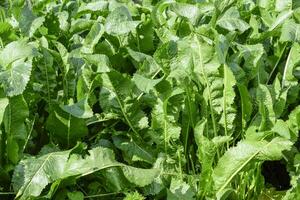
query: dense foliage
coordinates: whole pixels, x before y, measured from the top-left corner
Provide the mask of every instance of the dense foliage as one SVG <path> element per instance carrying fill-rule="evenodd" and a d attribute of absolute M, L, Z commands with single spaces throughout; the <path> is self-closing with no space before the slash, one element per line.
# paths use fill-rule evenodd
<path fill-rule="evenodd" d="M 295 0 L 145 0 L 141 1 L 121 0 L 8 0 L 0 2 L 0 199 L 53 199 L 57 200 L 110 199 L 142 200 L 147 199 L 187 200 L 196 199 L 300 199 L 300 159 L 298 134 L 300 127 L 300 84 L 300 4 Z M 265 180 L 262 171 L 263 162 L 275 160 L 287 168 L 291 180 L 288 188 L 275 188 Z"/>

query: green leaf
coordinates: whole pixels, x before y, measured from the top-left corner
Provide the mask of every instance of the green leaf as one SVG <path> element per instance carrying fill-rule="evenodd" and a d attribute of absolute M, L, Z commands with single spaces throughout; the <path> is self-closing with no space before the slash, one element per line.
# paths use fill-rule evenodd
<path fill-rule="evenodd" d="M 99 0 L 101 1 L 92 2 L 86 3 L 88 4 L 83 4 L 78 8 L 77 15 L 80 15 L 88 13 L 99 12 L 104 12 L 108 10 L 108 7 L 109 3 L 105 1 Z"/>
<path fill-rule="evenodd" d="M 89 155 L 83 158 L 80 155 L 76 154 L 72 154 L 66 164 L 65 168 L 64 173 L 61 177 L 66 178 L 70 176 L 84 176 L 106 168 L 117 166 L 122 166 L 122 164 L 117 162 L 114 158 L 114 154 L 112 150 L 100 147 L 98 147 L 91 150 L 89 150 Z"/>
<path fill-rule="evenodd" d="M 194 197 L 195 193 L 194 192 L 190 186 L 190 185 L 183 181 L 182 180 L 173 178 L 171 181 L 170 190 L 168 190 L 167 200 L 178 200 L 182 199 L 191 200 L 195 199 Z"/>
<path fill-rule="evenodd" d="M 66 112 L 70 114 L 75 117 L 80 118 L 89 118 L 93 116 L 93 112 L 89 105 L 88 104 L 87 99 L 83 99 L 74 104 L 68 105 L 64 105 L 60 107 Z"/>
<path fill-rule="evenodd" d="M 261 118 L 260 130 L 264 130 L 268 127 L 272 127 L 275 123 L 276 117 L 273 107 L 273 102 L 269 89 L 264 85 L 260 84 L 257 90 L 257 99 L 259 106 L 259 112 L 261 116 L 262 120 Z"/>
<path fill-rule="evenodd" d="M 282 137 L 289 140 L 291 139 L 289 127 L 288 127 L 287 123 L 286 123 L 282 120 L 278 119 L 280 120 L 277 120 L 273 128 L 272 129 L 273 131 L 277 133 Z"/>
<path fill-rule="evenodd" d="M 291 21 L 286 21 L 283 25 L 282 27 L 280 41 L 283 42 L 299 42 L 300 40 L 300 24 L 296 24 L 295 22 Z"/>
<path fill-rule="evenodd" d="M 268 31 L 272 31 L 277 27 L 279 26 L 293 14 L 293 10 L 285 10 L 287 11 L 282 11 L 273 22 L 271 26 L 270 26 Z"/>
<path fill-rule="evenodd" d="M 84 194 L 81 192 L 75 191 L 77 192 L 68 192 L 67 195 L 69 199 L 70 200 L 83 200 L 84 198 Z"/>
<path fill-rule="evenodd" d="M 29 6 L 24 6 L 21 12 L 21 14 L 17 19 L 19 23 L 19 26 L 21 30 L 26 36 L 33 37 L 34 34 L 37 30 L 39 28 L 42 26 L 45 20 L 45 17 L 43 16 L 39 17 L 35 16 L 31 9 L 30 10 Z"/>
<path fill-rule="evenodd" d="M 16 169 L 14 173 L 14 190 L 17 192 L 16 197 L 21 200 L 25 200 L 31 197 L 38 197 L 46 186 L 54 181 L 63 177 L 64 173 L 64 169 L 68 159 L 70 151 L 63 151 L 61 152 L 55 152 L 42 156 L 38 158 L 31 157 L 21 161 L 19 165 Z"/>
<path fill-rule="evenodd" d="M 62 146 L 71 147 L 75 145 L 77 140 L 78 140 L 85 136 L 88 132 L 85 122 L 83 119 L 72 116 L 75 115 L 82 117 L 87 117 L 82 113 L 82 109 L 78 109 L 78 103 L 76 106 L 66 107 L 62 107 L 64 108 L 62 109 L 57 106 L 55 108 L 50 114 L 47 120 L 47 124 L 46 128 L 54 138 L 54 139 L 58 141 Z M 70 112 L 70 113 L 64 111 L 63 109 L 67 109 L 66 110 Z M 89 113 L 85 113 L 85 115 L 89 115 Z"/>
<path fill-rule="evenodd" d="M 129 166 L 123 166 L 122 169 L 125 176 L 128 180 L 129 181 L 140 187 L 143 187 L 152 183 L 154 179 L 155 178 L 160 174 L 160 170 L 158 169 L 145 169 L 137 168 Z"/>
<path fill-rule="evenodd" d="M 284 10 L 292 9 L 293 1 L 291 0 L 287 0 L 283 1 L 279 0 L 276 0 L 276 4 L 275 7 L 276 11 L 280 12 Z"/>
<path fill-rule="evenodd" d="M 138 21 L 133 21 L 131 16 L 127 8 L 123 6 L 117 8 L 110 13 L 106 19 L 105 25 L 105 29 L 108 34 L 117 35 L 121 35 L 126 34 L 136 29 L 136 28 L 140 22 Z"/>
<path fill-rule="evenodd" d="M 132 81 L 133 79 L 133 81 L 136 85 L 142 92 L 149 93 L 151 89 L 152 90 L 153 90 L 155 86 L 156 85 L 164 78 L 154 79 L 150 79 L 146 78 L 143 76 L 138 74 L 134 74 Z"/>
<path fill-rule="evenodd" d="M 103 110 L 107 113 L 115 113 L 119 114 L 128 125 L 134 133 L 134 137 L 139 137 L 138 129 L 143 129 L 148 127 L 148 119 L 145 115 L 143 111 L 139 109 L 139 103 L 131 99 L 135 96 L 134 92 L 135 88 L 133 83 L 128 78 L 124 77 L 119 73 L 115 71 L 110 72 L 101 74 L 102 89 L 100 93 L 100 104 Z"/>
<path fill-rule="evenodd" d="M 32 57 L 33 56 L 35 51 L 34 50 L 33 46 L 29 44 L 24 40 L 18 40 L 20 41 L 16 41 L 12 42 L 5 46 L 5 48 L 1 50 L 0 55 L 0 65 L 5 68 L 3 69 L 9 68 L 8 66 L 16 61 Z"/>
<path fill-rule="evenodd" d="M 148 162 L 146 163 L 152 164 L 155 160 L 155 159 L 152 152 L 151 153 L 150 148 L 146 148 L 146 146 L 139 145 L 135 142 L 121 137 L 113 137 L 113 141 L 116 147 L 122 150 L 124 154 L 123 154 L 128 163 L 132 162 L 141 161 Z"/>
<path fill-rule="evenodd" d="M 144 197 L 136 191 L 132 193 L 127 193 L 125 198 L 123 199 L 126 200 L 145 200 L 145 197 Z"/>
<path fill-rule="evenodd" d="M 227 136 L 232 134 L 233 124 L 236 115 L 236 111 L 233 106 L 235 97 L 234 86 L 236 85 L 236 81 L 232 71 L 231 70 L 226 64 L 223 65 L 224 73 L 224 85 L 223 94 L 222 111 L 223 109 L 222 115 L 220 120 L 220 124 L 224 127 L 225 131 L 225 135 Z"/>
<path fill-rule="evenodd" d="M 201 185 L 205 185 L 202 189 L 201 187 L 201 192 L 205 195 L 211 191 L 212 187 L 212 181 L 213 163 L 217 150 L 216 145 L 205 136 L 204 137 L 205 132 L 205 128 L 207 121 L 205 120 L 201 120 L 203 121 L 198 122 L 195 128 L 194 137 L 195 135 L 195 141 L 198 147 L 197 155 L 199 160 L 201 164 L 201 168 L 202 168 L 200 176 L 200 181 Z"/>
<path fill-rule="evenodd" d="M 297 43 L 293 43 L 293 44 L 289 52 L 284 68 L 282 80 L 282 87 L 289 86 L 297 84 L 297 79 L 294 77 L 293 72 L 294 67 L 297 66 L 300 60 L 299 55 L 298 57 L 300 50 L 300 45 Z"/>
<path fill-rule="evenodd" d="M 178 88 L 166 95 L 165 99 L 157 99 L 157 101 L 151 113 L 152 117 L 151 125 L 151 129 L 159 133 L 159 139 L 158 144 L 162 144 L 166 152 L 169 147 L 169 145 L 171 141 L 175 141 L 179 139 L 181 131 L 181 127 L 177 124 L 176 119 L 174 114 L 170 113 L 170 108 L 173 108 L 168 106 L 170 98 L 174 97 L 183 93 L 183 90 L 182 90 Z"/>
<path fill-rule="evenodd" d="M 94 24 L 95 23 L 94 20 L 80 19 L 82 18 L 74 20 L 71 22 L 70 33 L 74 34 L 75 33 L 81 32 L 86 30 L 90 30 L 91 28 Z"/>
<path fill-rule="evenodd" d="M 264 47 L 262 44 L 256 44 L 254 45 L 237 45 L 238 50 L 239 48 L 239 53 L 241 57 L 245 60 L 245 63 L 243 67 L 248 76 L 246 77 L 249 81 L 250 80 L 257 76 L 258 70 L 259 70 L 260 62 L 262 59 L 265 52 Z"/>
<path fill-rule="evenodd" d="M 5 111 L 5 110 L 9 103 L 9 99 L 5 97 L 6 96 L 2 93 L 4 92 L 0 90 L 0 97 L 1 95 L 0 100 L 0 125 L 2 122 L 3 118 Z"/>
<path fill-rule="evenodd" d="M 191 21 L 192 24 L 195 24 L 197 21 L 200 15 L 200 11 L 198 7 L 194 5 L 190 4 L 182 3 L 174 3 L 170 6 L 172 10 L 180 16 L 184 17 Z"/>
<path fill-rule="evenodd" d="M 229 31 L 233 31 L 237 30 L 242 33 L 251 27 L 244 21 L 240 18 L 240 15 L 237 8 L 235 7 L 231 7 L 225 12 L 221 18 L 217 20 L 217 25 Z"/>
<path fill-rule="evenodd" d="M 7 133 L 7 140 L 6 149 L 8 158 L 12 163 L 16 164 L 19 160 L 21 157 L 27 136 L 28 133 L 25 125 L 25 121 L 29 116 L 29 112 L 27 104 L 25 100 L 22 95 L 21 95 L 9 98 L 9 104 L 6 106 L 3 119 L 6 135 Z"/>
<path fill-rule="evenodd" d="M 79 155 L 71 155 L 69 160 L 66 165 L 65 172 L 63 177 L 76 176 L 84 176 L 106 168 L 115 167 L 121 167 L 126 178 L 131 182 L 137 185 L 142 187 L 151 183 L 155 177 L 159 176 L 160 170 L 154 169 L 144 169 L 127 166 L 119 162 L 115 161 L 114 154 L 112 150 L 100 147 L 98 147 L 89 151 L 89 155 L 82 159 Z"/>
<path fill-rule="evenodd" d="M 23 60 L 19 60 L 14 62 L 11 64 L 11 67 L 4 71 L 0 72 L 0 83 L 2 83 L 6 92 L 6 95 L 11 97 L 14 96 L 19 95 L 23 93 L 29 81 L 31 73 L 32 67 L 32 63 L 30 62 L 24 62 Z"/>
<path fill-rule="evenodd" d="M 252 107 L 251 98 L 247 89 L 245 85 L 241 84 L 238 84 L 238 87 L 241 99 L 242 111 L 243 123 L 243 127 L 245 127 L 246 123 L 250 120 L 252 112 Z"/>
<path fill-rule="evenodd" d="M 289 118 L 287 122 L 289 129 L 291 130 L 292 138 L 294 141 L 297 137 L 298 139 L 298 133 L 300 129 L 300 106 L 296 106 L 298 107 L 294 108 L 289 115 Z"/>
<path fill-rule="evenodd" d="M 90 31 L 86 37 L 83 42 L 83 46 L 81 50 L 83 53 L 87 53 L 89 54 L 93 53 L 94 49 L 94 47 L 98 42 L 102 36 L 104 32 L 104 26 L 97 22 L 92 26 Z"/>
<path fill-rule="evenodd" d="M 292 144 L 290 141 L 282 138 L 277 137 L 268 142 L 264 140 L 258 141 L 249 141 L 245 140 L 238 143 L 236 147 L 231 148 L 219 159 L 218 164 L 215 168 L 213 174 L 213 178 L 215 186 L 218 194 L 228 187 L 234 177 L 242 171 L 249 163 L 253 163 L 258 161 L 273 160 L 279 160 L 282 156 L 282 151 L 291 149 Z"/>
<path fill-rule="evenodd" d="M 102 73 L 111 71 L 111 67 L 109 59 L 106 55 L 102 54 L 94 54 L 92 55 L 84 55 L 84 57 L 86 60 L 88 64 L 93 65 L 97 67 L 95 71 L 97 73 Z"/>

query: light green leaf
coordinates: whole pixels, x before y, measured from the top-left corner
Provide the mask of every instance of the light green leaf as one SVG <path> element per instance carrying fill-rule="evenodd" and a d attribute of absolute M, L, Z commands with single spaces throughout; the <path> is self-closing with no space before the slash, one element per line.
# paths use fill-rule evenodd
<path fill-rule="evenodd" d="M 242 33 L 251 27 L 244 21 L 240 18 L 240 15 L 237 8 L 236 7 L 232 7 L 228 9 L 220 19 L 218 19 L 217 24 L 219 26 L 229 31 L 233 31 L 237 30 Z"/>
<path fill-rule="evenodd" d="M 122 166 L 122 164 L 117 162 L 114 158 L 114 154 L 112 150 L 100 147 L 98 147 L 91 150 L 89 150 L 89 155 L 83 158 L 79 155 L 75 154 L 72 154 L 66 164 L 65 168 L 64 173 L 61 177 L 66 178 L 70 176 L 84 176 L 106 168 L 117 166 Z"/>
<path fill-rule="evenodd" d="M 129 166 L 123 166 L 122 169 L 125 176 L 128 180 L 129 181 L 140 187 L 143 187 L 152 183 L 155 178 L 160 174 L 160 170 L 158 169 L 147 169 L 137 168 Z"/>
<path fill-rule="evenodd" d="M 96 23 L 92 26 L 90 31 L 86 37 L 83 42 L 83 46 L 81 50 L 84 53 L 90 54 L 93 53 L 94 49 L 94 47 L 98 42 L 102 36 L 104 32 L 104 26 L 97 22 L 94 22 Z"/>
<path fill-rule="evenodd" d="M 66 11 L 61 11 L 63 12 L 59 12 L 58 11 L 57 16 L 59 23 L 59 28 L 63 31 L 68 31 L 70 27 L 70 25 L 68 21 L 69 15 L 70 14 Z"/>
<path fill-rule="evenodd" d="M 168 200 L 179 200 L 183 199 L 188 200 L 192 200 L 196 198 L 194 196 L 195 194 L 190 185 L 183 181 L 182 180 L 173 178 L 171 181 L 170 190 L 168 190 L 167 199 Z"/>
<path fill-rule="evenodd" d="M 300 24 L 296 24 L 295 22 L 291 21 L 286 21 L 283 25 L 281 30 L 281 34 L 280 41 L 285 42 L 299 42 L 300 40 Z"/>
<path fill-rule="evenodd" d="M 253 45 L 237 45 L 237 47 L 239 51 L 240 56 L 245 60 L 245 63 L 243 67 L 244 71 L 247 73 L 247 77 L 244 78 L 247 78 L 249 80 L 254 79 L 252 78 L 259 76 L 256 74 L 260 72 L 257 71 L 259 70 L 260 62 L 262 59 L 265 52 L 264 47 L 262 44 L 257 44 Z"/>
<path fill-rule="evenodd" d="M 193 24 L 195 24 L 197 21 L 200 15 L 200 11 L 198 7 L 195 5 L 183 3 L 174 3 L 170 5 L 171 10 L 172 10 L 180 16 L 187 18 Z"/>
<path fill-rule="evenodd" d="M 22 160 L 16 169 L 14 173 L 14 190 L 17 192 L 16 197 L 22 200 L 26 200 L 32 197 L 38 197 L 41 193 L 44 188 L 49 184 L 62 177 L 63 177 L 64 173 L 65 166 L 67 162 L 69 155 L 70 151 L 63 151 L 61 152 L 55 152 L 47 154 L 38 158 L 32 157 Z"/>
<path fill-rule="evenodd" d="M 35 51 L 34 52 L 34 48 L 24 40 L 18 40 L 20 41 L 16 41 L 12 42 L 5 46 L 5 48 L 1 50 L 0 55 L 0 65 L 6 69 L 9 67 L 7 66 L 18 60 L 27 58 L 33 56 Z"/>
<path fill-rule="evenodd" d="M 284 120 L 278 119 L 275 124 L 273 128 L 272 129 L 274 132 L 279 134 L 280 136 L 289 140 L 291 139 L 290 132 L 288 125 L 288 124 L 283 121 Z"/>
<path fill-rule="evenodd" d="M 111 67 L 109 59 L 106 55 L 102 54 L 94 54 L 90 55 L 84 55 L 85 60 L 86 58 L 87 63 L 91 65 L 95 65 L 97 68 L 95 72 L 98 73 L 102 73 L 111 71 Z"/>
<path fill-rule="evenodd" d="M 0 125 L 2 122 L 5 111 L 6 108 L 9 103 L 9 99 L 5 97 L 6 96 L 2 93 L 4 92 L 0 90 Z"/>
<path fill-rule="evenodd" d="M 19 60 L 12 63 L 10 69 L 9 67 L 7 71 L 0 72 L 0 83 L 2 83 L 6 92 L 6 95 L 11 97 L 14 96 L 22 94 L 26 88 L 30 78 L 32 67 L 32 63 L 30 62 L 24 62 L 24 60 Z"/>
<path fill-rule="evenodd" d="M 291 0 L 283 0 L 285 1 L 280 0 L 276 0 L 275 9 L 276 11 L 280 12 L 284 10 L 287 10 L 292 9 L 293 1 Z"/>
<path fill-rule="evenodd" d="M 71 33 L 73 34 L 87 30 L 90 30 L 92 26 L 93 26 L 95 22 L 94 20 L 90 20 L 84 19 L 78 18 L 80 19 L 73 20 L 71 21 L 70 32 Z"/>
<path fill-rule="evenodd" d="M 298 56 L 300 52 L 300 45 L 297 43 L 293 43 L 293 44 L 289 52 L 284 68 L 282 80 L 282 87 L 296 85 L 297 83 L 297 79 L 294 77 L 293 72 L 294 66 L 295 68 L 298 64 L 300 60 L 300 57 Z"/>
<path fill-rule="evenodd" d="M 100 0 L 101 1 L 90 2 L 86 4 L 83 4 L 78 8 L 77 15 L 81 15 L 86 13 L 99 12 L 103 12 L 108 10 L 108 8 L 109 2 Z"/>
<path fill-rule="evenodd" d="M 157 101 L 152 111 L 151 116 L 152 116 L 151 127 L 154 131 L 160 133 L 159 136 L 159 141 L 156 141 L 160 144 L 164 145 L 165 152 L 169 147 L 169 145 L 171 141 L 175 141 L 179 139 L 181 131 L 181 128 L 176 121 L 176 119 L 174 115 L 170 113 L 169 112 L 169 106 L 168 108 L 169 100 L 170 98 L 183 93 L 183 90 L 182 90 L 178 88 L 177 89 L 173 91 L 164 98 L 166 99 L 157 99 Z"/>
<path fill-rule="evenodd" d="M 134 74 L 132 81 L 133 79 L 133 81 L 140 90 L 146 93 L 149 93 L 151 89 L 152 90 L 153 90 L 155 86 L 156 85 L 160 82 L 161 82 L 163 78 L 155 79 L 150 79 L 136 73 L 137 74 Z"/>
<path fill-rule="evenodd" d="M 300 106 L 296 106 L 298 107 L 294 108 L 289 115 L 289 117 L 287 121 L 288 126 L 291 131 L 292 137 L 291 137 L 294 142 L 295 139 L 296 141 L 298 137 L 298 133 L 300 129 Z"/>
<path fill-rule="evenodd" d="M 268 31 L 272 31 L 273 30 L 277 27 L 279 26 L 293 14 L 293 10 L 289 10 L 285 11 L 282 11 L 273 22 L 271 26 L 270 26 Z"/>
<path fill-rule="evenodd" d="M 70 200 L 83 200 L 84 198 L 84 194 L 81 192 L 77 191 L 75 192 L 68 192 L 67 195 L 69 199 Z"/>
<path fill-rule="evenodd" d="M 29 37 L 33 37 L 35 32 L 36 32 L 38 28 L 40 28 L 43 24 L 45 20 L 45 18 L 43 17 L 39 17 L 33 20 L 29 30 Z"/>
<path fill-rule="evenodd" d="M 100 94 L 100 105 L 106 113 L 116 113 L 120 115 L 129 126 L 134 133 L 135 137 L 139 137 L 138 130 L 143 129 L 148 127 L 148 118 L 140 108 L 139 110 L 139 102 L 135 101 L 132 103 L 127 102 L 134 98 L 134 93 L 135 87 L 131 80 L 126 77 L 122 76 L 119 72 L 112 71 L 110 72 L 101 74 L 102 88 Z"/>
<path fill-rule="evenodd" d="M 121 35 L 126 34 L 136 29 L 136 28 L 140 22 L 138 21 L 133 21 L 129 12 L 127 8 L 123 6 L 117 8 L 110 13 L 106 19 L 105 25 L 105 29 L 108 34 L 117 35 Z"/>
<path fill-rule="evenodd" d="M 234 86 L 236 85 L 236 81 L 232 71 L 231 70 L 227 65 L 228 64 L 223 64 L 224 74 L 224 84 L 223 95 L 222 110 L 223 110 L 220 121 L 219 123 L 223 126 L 225 131 L 225 135 L 227 136 L 232 134 L 233 124 L 236 114 L 236 110 L 233 106 L 235 97 Z"/>
<path fill-rule="evenodd" d="M 260 130 L 264 130 L 269 127 L 271 127 L 275 124 L 276 116 L 273 107 L 273 102 L 269 89 L 264 85 L 260 84 L 257 90 L 257 99 L 259 108 L 259 112 L 261 116 L 261 119 Z"/>

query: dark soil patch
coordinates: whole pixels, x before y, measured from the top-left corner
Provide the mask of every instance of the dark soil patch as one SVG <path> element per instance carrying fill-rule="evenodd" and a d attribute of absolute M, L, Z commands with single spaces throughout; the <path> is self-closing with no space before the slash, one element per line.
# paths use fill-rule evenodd
<path fill-rule="evenodd" d="M 289 189 L 291 187 L 290 182 L 290 177 L 287 171 L 286 167 L 285 163 L 284 165 L 281 161 L 265 161 L 262 166 L 262 174 L 264 177 L 266 185 L 267 184 L 269 184 L 276 188 L 277 191 L 280 191 Z"/>

